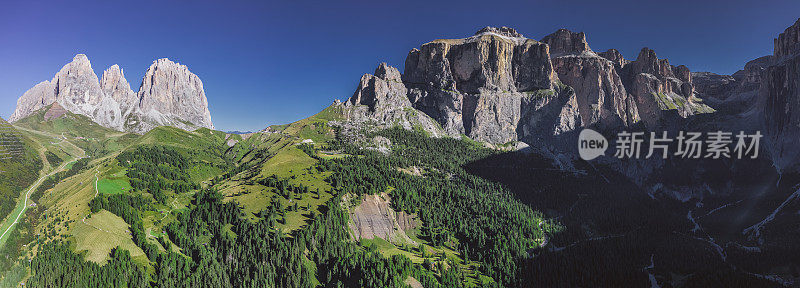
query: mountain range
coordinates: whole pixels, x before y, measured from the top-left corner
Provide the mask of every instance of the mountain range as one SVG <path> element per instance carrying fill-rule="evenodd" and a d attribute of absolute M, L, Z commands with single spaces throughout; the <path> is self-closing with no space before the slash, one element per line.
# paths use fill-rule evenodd
<path fill-rule="evenodd" d="M 52 80 L 39 83 L 24 93 L 18 100 L 16 109 L 10 118 L 10 122 L 18 121 L 38 110 L 55 103 L 70 112 L 86 116 L 102 126 L 121 131 L 143 133 L 155 127 L 167 125 L 191 130 L 201 127 L 214 129 L 202 81 L 185 66 L 165 58 L 154 61 L 146 71 L 138 91 L 134 93 L 125 77 L 123 70 L 116 64 L 103 71 L 102 78 L 98 79 L 86 55 L 78 54 L 55 75 Z"/>
<path fill-rule="evenodd" d="M 356 91 L 344 105 L 349 107 L 364 106 L 369 107 L 351 119 L 370 119 L 388 126 L 398 122 L 408 122 L 407 111 L 412 108 L 433 120 L 437 125 L 417 114 L 415 122 L 429 131 L 452 136 L 465 135 L 476 140 L 496 145 L 518 141 L 533 145 L 556 142 L 561 151 L 574 151 L 575 131 L 587 126 L 610 134 L 625 129 L 643 129 L 649 131 L 685 129 L 706 130 L 712 128 L 742 131 L 763 130 L 767 135 L 767 152 L 779 169 L 796 170 L 800 159 L 797 150 L 790 148 L 799 130 L 796 110 L 800 109 L 797 67 L 800 23 L 795 23 L 775 39 L 775 50 L 773 54 L 748 62 L 743 69 L 730 76 L 704 72 L 692 72 L 684 65 L 674 66 L 666 59 L 659 59 L 653 49 L 642 48 L 635 60 L 627 60 L 615 49 L 597 53 L 591 50 L 584 34 L 561 29 L 537 41 L 524 37 L 513 29 L 487 27 L 464 39 L 443 39 L 432 41 L 410 51 L 406 59 L 403 75 L 395 68 L 382 63 L 373 74 L 363 76 Z"/>
<path fill-rule="evenodd" d="M 778 167 L 792 166 L 799 155 L 786 148 L 780 135 L 797 132 L 798 118 L 788 111 L 797 106 L 796 88 L 785 81 L 792 78 L 797 55 L 797 22 L 775 39 L 775 53 L 746 63 L 744 69 L 731 76 L 704 72 L 692 72 L 684 65 L 674 66 L 666 59 L 659 59 L 654 50 L 644 47 L 634 61 L 625 59 L 615 48 L 597 53 L 589 47 L 585 34 L 561 29 L 537 41 L 526 37 L 511 28 L 485 27 L 468 38 L 434 40 L 410 51 L 405 62 L 404 73 L 383 63 L 371 74 L 363 76 L 353 96 L 343 103 L 346 107 L 367 106 L 364 112 L 347 112 L 352 120 L 363 121 L 367 119 L 390 125 L 396 122 L 418 125 L 433 133 L 452 136 L 465 135 L 475 140 L 497 145 L 518 141 L 531 144 L 586 127 L 609 131 L 641 126 L 648 130 L 663 128 L 696 114 L 713 113 L 720 119 L 730 116 L 753 117 L 745 127 L 756 129 L 751 123 L 761 123 L 770 136 L 770 151 Z M 185 129 L 214 128 L 201 80 L 185 66 L 166 59 L 158 59 L 148 68 L 137 92 L 132 91 L 120 66 L 114 65 L 105 70 L 99 81 L 86 55 L 79 54 L 50 80 L 39 83 L 21 96 L 10 122 L 15 122 L 55 102 L 72 113 L 85 115 L 100 125 L 120 131 L 143 133 L 157 126 L 167 125 Z M 727 125 L 739 127 L 744 123 L 736 122 Z M 408 115 L 409 108 L 421 113 Z"/>
<path fill-rule="evenodd" d="M 751 60 L 732 76 L 690 71 L 685 65 L 674 65 L 645 46 L 632 61 L 616 50 L 592 51 L 584 33 L 560 29 L 535 41 L 508 27 L 486 27 L 465 38 L 432 40 L 408 51 L 402 71 L 385 63 L 358 79 L 354 93 L 306 119 L 253 132 L 215 131 L 202 81 L 184 65 L 158 58 L 148 69 L 135 93 L 118 65 L 111 66 L 98 78 L 86 55 L 77 55 L 48 81 L 41 82 L 22 95 L 8 124 L 0 118 L 0 194 L 10 200 L 0 204 L 0 256 L 0 286 L 59 287 L 376 287 L 790 287 L 800 282 L 800 220 L 800 153 L 795 147 L 800 131 L 800 19 L 775 38 L 773 54 Z M 670 158 L 620 159 L 609 155 L 585 162 L 576 155 L 579 133 L 587 127 L 609 137 L 621 132 L 740 131 L 765 135 L 757 157 L 744 159 L 692 159 Z"/>

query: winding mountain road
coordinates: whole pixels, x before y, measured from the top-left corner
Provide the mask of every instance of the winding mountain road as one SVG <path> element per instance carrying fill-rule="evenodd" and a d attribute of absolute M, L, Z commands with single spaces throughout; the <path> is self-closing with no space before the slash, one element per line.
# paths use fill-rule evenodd
<path fill-rule="evenodd" d="M 38 132 L 37 134 L 53 138 L 60 141 L 52 144 L 64 147 L 63 145 L 65 142 L 81 153 L 82 155 L 64 163 L 51 171 L 48 174 L 40 176 L 34 184 L 30 186 L 24 195 L 23 199 L 19 199 L 14 210 L 10 216 L 5 219 L 0 227 L 6 227 L 0 235 L 0 248 L 4 245 L 10 235 L 10 231 L 18 224 L 28 207 L 30 200 L 30 196 L 34 190 L 38 188 L 41 184 L 43 180 L 59 172 L 64 171 L 68 165 L 86 157 L 85 151 L 68 141 L 64 135 L 52 135 L 48 133 Z M 24 128 L 16 127 L 16 128 L 30 132 L 32 131 Z M 15 212 L 17 216 L 13 216 Z M 43 146 L 42 149 L 46 149 Z"/>
<path fill-rule="evenodd" d="M 66 166 L 79 160 L 85 157 L 79 157 L 64 163 L 56 169 L 47 174 L 42 176 L 32 185 L 28 189 L 23 200 L 17 203 L 18 208 L 14 210 L 19 210 L 18 214 L 13 219 L 13 221 L 10 225 L 4 222 L 3 226 L 8 226 L 0 236 L 0 247 L 6 242 L 6 237 L 11 230 L 19 221 L 21 217 L 27 209 L 30 198 L 31 193 L 40 185 L 43 180 L 55 174 L 64 170 Z M 9 217 L 6 221 L 11 220 Z"/>

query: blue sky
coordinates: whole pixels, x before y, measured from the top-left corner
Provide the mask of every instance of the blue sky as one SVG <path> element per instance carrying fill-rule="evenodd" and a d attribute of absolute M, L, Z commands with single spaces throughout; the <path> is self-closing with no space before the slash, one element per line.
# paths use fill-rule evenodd
<path fill-rule="evenodd" d="M 215 126 L 221 130 L 257 130 L 271 124 L 288 123 L 314 114 L 338 98 L 343 100 L 351 96 L 361 75 L 372 72 L 379 62 L 386 62 L 402 70 L 405 57 L 409 50 L 436 38 L 463 38 L 486 26 L 507 26 L 515 28 L 528 38 L 538 39 L 560 28 L 586 32 L 590 47 L 597 52 L 616 47 L 628 59 L 635 58 L 642 46 L 652 47 L 660 58 L 668 58 L 673 65 L 684 64 L 692 70 L 730 74 L 741 68 L 746 61 L 772 53 L 773 38 L 800 18 L 800 1 L 583 1 L 573 0 L 551 1 L 352 1 L 337 3 L 333 1 L 145 1 L 16 1 L 4 3 L 0 15 L 0 116 L 7 118 L 14 110 L 17 98 L 36 83 L 49 79 L 77 53 L 87 54 L 97 74 L 114 64 L 121 65 L 135 92 L 138 88 L 145 70 L 154 59 L 166 57 L 186 65 L 203 80 Z"/>

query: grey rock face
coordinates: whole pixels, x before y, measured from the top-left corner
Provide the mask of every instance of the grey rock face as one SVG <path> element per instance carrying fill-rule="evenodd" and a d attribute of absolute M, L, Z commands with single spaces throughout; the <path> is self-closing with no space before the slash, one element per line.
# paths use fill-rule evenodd
<path fill-rule="evenodd" d="M 130 85 L 126 79 L 123 71 L 117 64 L 113 65 L 103 72 L 100 85 L 104 93 L 119 104 L 124 118 L 135 110 L 134 109 L 138 107 L 139 103 L 139 99 L 136 94 L 130 87 Z"/>
<path fill-rule="evenodd" d="M 69 110 L 77 110 L 86 112 L 100 103 L 105 95 L 100 88 L 100 85 L 88 59 L 85 55 L 79 54 L 74 57 L 73 61 L 64 66 L 55 76 L 51 82 L 55 84 L 55 93 L 59 99 L 63 99 L 65 108 Z"/>
<path fill-rule="evenodd" d="M 114 100 L 106 96 L 102 89 L 87 57 L 82 54 L 78 54 L 54 76 L 53 80 L 43 82 L 26 92 L 18 101 L 18 106 L 11 118 L 12 122 L 21 119 L 42 108 L 57 102 L 68 111 L 88 116 L 101 125 L 117 129 L 121 127 L 122 119 L 119 107 Z"/>
<path fill-rule="evenodd" d="M 397 69 L 382 62 L 372 75 L 368 74 L 363 75 L 355 92 L 344 104 L 333 103 L 336 105 L 343 105 L 345 117 L 350 121 L 357 123 L 369 123 L 379 127 L 389 128 L 393 125 L 399 125 L 407 129 L 412 129 L 415 125 L 435 135 L 441 134 L 436 123 L 430 118 L 412 108 L 407 96 L 408 91 L 401 81 L 401 75 Z"/>
<path fill-rule="evenodd" d="M 523 36 L 522 34 L 518 33 L 515 29 L 507 27 L 504 26 L 499 28 L 495 27 L 488 26 L 486 27 L 481 29 L 474 34 L 477 35 L 488 33 L 491 33 L 504 36 L 518 38 L 522 38 Z"/>
<path fill-rule="evenodd" d="M 696 91 L 702 98 L 706 99 L 710 97 L 722 100 L 726 99 L 729 95 L 729 93 L 739 86 L 739 82 L 733 76 L 727 75 L 720 75 L 709 72 L 693 72 L 692 76 Z"/>
<path fill-rule="evenodd" d="M 640 120 L 637 104 L 627 91 L 617 70 L 626 64 L 626 60 L 615 50 L 604 53 L 608 57 L 614 59 L 613 61 L 598 55 L 591 50 L 583 33 L 575 33 L 565 29 L 561 29 L 543 38 L 543 41 L 554 47 L 552 60 L 559 79 L 565 84 L 573 88 L 575 92 L 578 110 L 584 126 L 596 125 L 602 128 L 614 128 L 632 125 Z"/>
<path fill-rule="evenodd" d="M 796 112 L 800 110 L 800 56 L 786 59 L 767 69 L 760 92 L 760 97 L 764 97 L 765 101 L 764 109 L 766 133 L 774 164 L 781 170 L 797 170 L 800 166 L 800 149 L 797 149 L 797 141 L 800 137 L 800 113 Z"/>
<path fill-rule="evenodd" d="M 351 234 L 357 239 L 368 239 L 381 238 L 394 243 L 416 243 L 405 234 L 405 231 L 415 228 L 415 215 L 411 215 L 401 211 L 399 212 L 393 210 L 390 204 L 391 200 L 389 195 L 384 193 L 379 195 L 366 195 L 360 204 L 353 208 L 350 214 L 350 221 L 348 224 Z"/>
<path fill-rule="evenodd" d="M 614 49 L 610 49 L 605 52 L 602 52 L 598 53 L 599 56 L 609 60 L 610 61 L 615 64 L 616 69 L 621 69 L 626 65 L 630 63 L 632 61 L 628 60 L 624 59 L 624 58 L 618 50 Z"/>
<path fill-rule="evenodd" d="M 797 141 L 800 137 L 800 85 L 800 44 L 800 32 L 800 19 L 794 25 L 790 27 L 775 40 L 774 59 L 772 66 L 767 67 L 762 76 L 759 97 L 762 101 L 765 129 L 768 146 L 774 164 L 781 172 L 788 171 L 800 171 L 800 149 L 797 149 Z"/>
<path fill-rule="evenodd" d="M 772 55 L 767 55 L 748 62 L 743 69 L 738 71 L 732 75 L 740 83 L 741 88 L 748 90 L 755 89 L 759 87 L 764 73 L 769 66 L 771 66 L 775 59 Z"/>
<path fill-rule="evenodd" d="M 16 108 L 13 114 L 9 118 L 9 122 L 15 122 L 29 115 L 33 112 L 43 108 L 46 106 L 56 102 L 55 93 L 55 86 L 51 82 L 46 80 L 36 85 L 27 91 L 18 99 Z"/>
<path fill-rule="evenodd" d="M 789 27 L 774 40 L 774 51 L 773 55 L 777 60 L 781 60 L 788 57 L 793 58 L 796 54 L 800 53 L 800 19 L 798 19 L 793 25 Z"/>
<path fill-rule="evenodd" d="M 660 126 L 667 115 L 671 115 L 675 112 L 683 118 L 696 114 L 713 112 L 714 110 L 701 102 L 698 98 L 694 97 L 694 87 L 689 69 L 684 66 L 673 67 L 667 59 L 658 59 L 654 51 L 648 48 L 642 48 L 636 60 L 625 65 L 620 73 L 629 92 L 633 95 L 639 109 L 639 116 L 649 128 Z"/>
<path fill-rule="evenodd" d="M 185 129 L 200 127 L 213 128 L 202 84 L 197 76 L 188 71 L 185 66 L 163 59 L 156 61 L 147 72 L 138 96 L 131 90 L 122 70 L 116 64 L 105 70 L 99 82 L 87 57 L 82 54 L 78 54 L 54 76 L 52 80 L 39 83 L 21 96 L 10 121 L 17 121 L 55 102 L 68 111 L 88 116 L 100 125 L 118 130 L 143 133 L 159 125 L 170 125 Z"/>
<path fill-rule="evenodd" d="M 409 91 L 407 95 L 414 107 L 429 115 L 441 125 L 446 133 L 452 135 L 465 134 L 474 139 L 495 143 L 502 143 L 517 140 L 520 119 L 524 113 L 523 100 L 536 91 L 552 89 L 556 79 L 549 56 L 548 45 L 534 40 L 524 38 L 511 28 L 484 28 L 470 38 L 436 40 L 410 52 L 405 63 L 405 73 L 402 79 Z"/>
<path fill-rule="evenodd" d="M 592 52 L 587 43 L 585 34 L 583 32 L 575 33 L 565 29 L 560 29 L 553 33 L 545 37 L 541 40 L 550 46 L 551 53 L 553 57 L 556 57 L 567 54 L 581 54 L 585 52 Z"/>
<path fill-rule="evenodd" d="M 407 91 L 401 80 L 401 75 L 396 68 L 389 66 L 385 63 L 381 63 L 379 67 L 375 70 L 375 75 L 366 74 L 362 76 L 361 80 L 357 89 L 353 96 L 349 99 L 348 103 L 352 105 L 365 105 L 369 107 L 370 111 L 375 112 L 379 109 L 383 110 L 407 107 L 411 107 L 411 104 L 406 96 Z"/>
<path fill-rule="evenodd" d="M 139 108 L 142 112 L 142 117 L 146 123 L 151 123 L 157 125 L 167 125 L 185 129 L 192 129 L 192 126 L 214 129 L 202 81 L 184 65 L 162 58 L 153 62 L 146 72 L 138 93 L 140 101 Z"/>
<path fill-rule="evenodd" d="M 741 112 L 753 109 L 756 103 L 764 74 L 773 61 L 774 57 L 769 55 L 751 61 L 746 64 L 743 69 L 738 71 L 732 75 L 720 75 L 708 72 L 704 72 L 692 73 L 692 79 L 697 95 L 710 105 L 716 108 L 728 110 L 734 112 Z"/>
<path fill-rule="evenodd" d="M 446 134 L 453 136 L 463 134 L 477 140 L 495 144 L 557 135 L 587 126 L 611 129 L 629 126 L 641 121 L 647 115 L 649 124 L 658 125 L 664 110 L 677 110 L 676 115 L 686 116 L 712 110 L 695 99 L 691 72 L 684 66 L 672 67 L 666 59 L 658 59 L 652 50 L 644 49 L 637 61 L 626 61 L 619 52 L 612 49 L 599 55 L 591 50 L 583 33 L 575 33 L 562 29 L 543 38 L 542 42 L 525 38 L 514 29 L 486 27 L 469 38 L 435 40 L 410 51 L 405 61 L 405 73 L 396 81 L 399 73 L 383 65 L 372 75 L 363 76 L 359 87 L 347 105 L 352 106 L 364 105 L 371 118 L 385 122 L 396 117 L 385 112 L 385 107 L 407 107 L 407 103 L 434 119 Z"/>

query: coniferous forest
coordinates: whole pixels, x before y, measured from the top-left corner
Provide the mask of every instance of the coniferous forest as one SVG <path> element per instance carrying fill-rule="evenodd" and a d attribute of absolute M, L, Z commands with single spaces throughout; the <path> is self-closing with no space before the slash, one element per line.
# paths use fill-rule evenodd
<path fill-rule="evenodd" d="M 56 241 L 42 246 L 42 250 L 30 263 L 33 276 L 26 284 L 32 287 L 52 286 L 67 287 L 105 286 L 132 287 L 405 287 L 404 280 L 412 276 L 425 287 L 462 287 L 467 283 L 459 263 L 444 259 L 418 264 L 401 255 L 386 257 L 370 246 L 364 247 L 353 241 L 347 229 L 348 215 L 340 203 L 345 195 L 364 195 L 390 191 L 393 209 L 418 215 L 422 223 L 419 237 L 427 240 L 434 246 L 449 247 L 467 259 L 479 263 L 478 269 L 485 279 L 474 285 L 483 287 L 525 286 L 520 266 L 545 240 L 548 234 L 558 232 L 562 227 L 519 201 L 501 185 L 467 173 L 461 165 L 497 153 L 467 140 L 429 138 L 423 133 L 396 128 L 378 132 L 374 135 L 389 138 L 397 148 L 388 155 L 356 146 L 346 141 L 334 140 L 327 147 L 353 156 L 334 159 L 319 159 L 314 169 L 320 172 L 331 172 L 325 180 L 331 185 L 333 196 L 319 213 L 308 212 L 309 224 L 289 235 L 276 228 L 289 208 L 275 202 L 249 218 L 235 201 L 226 201 L 215 189 L 197 189 L 200 184 L 192 182 L 181 172 L 192 164 L 190 160 L 167 146 L 141 147 L 121 154 L 115 159 L 127 168 L 135 194 L 99 195 L 89 203 L 93 213 L 104 209 L 119 216 L 130 226 L 132 239 L 146 254 L 149 265 L 136 264 L 125 250 L 115 249 L 108 263 L 102 266 L 83 260 L 68 249 L 70 242 Z M 164 190 L 180 193 L 179 189 L 196 189 L 189 210 L 180 213 L 176 221 L 168 225 L 161 239 L 148 239 L 143 229 L 141 216 L 159 202 Z M 310 189 L 272 176 L 259 180 L 260 184 L 282 191 L 309 193 Z M 429 172 L 423 177 L 408 175 L 395 167 L 425 167 Z M 307 153 L 316 156 L 314 147 L 300 147 Z M 168 248 L 160 252 L 156 242 Z"/>

